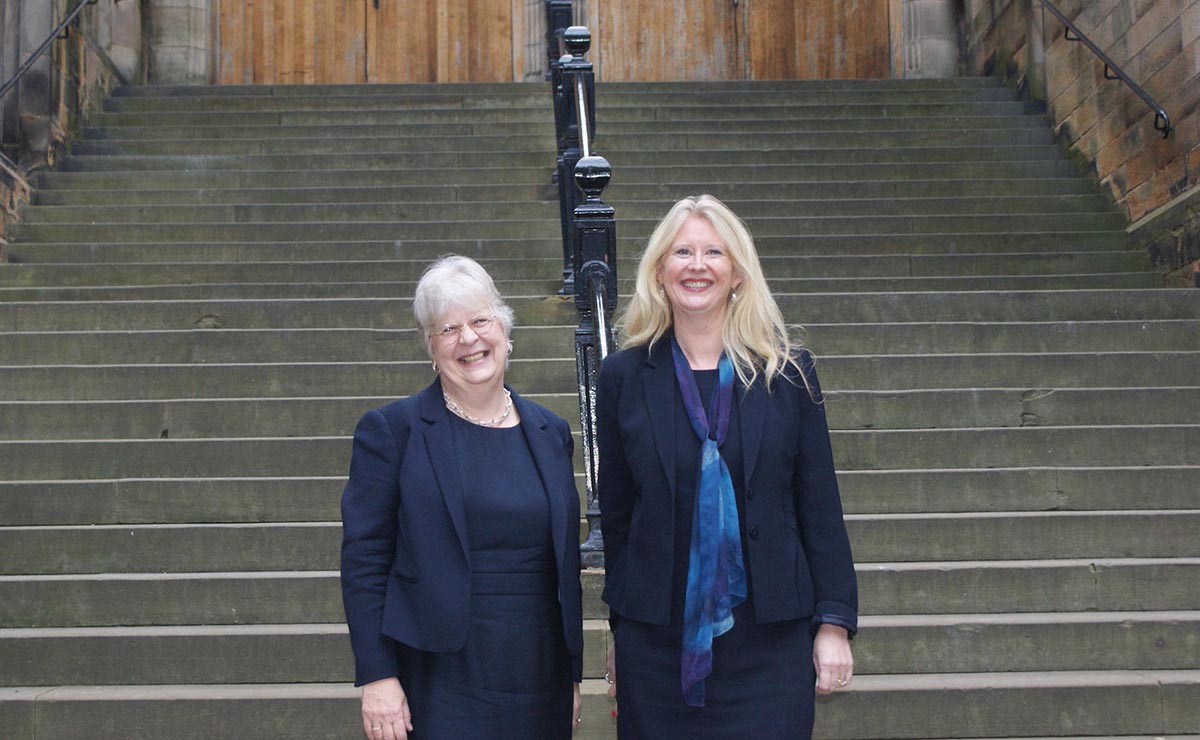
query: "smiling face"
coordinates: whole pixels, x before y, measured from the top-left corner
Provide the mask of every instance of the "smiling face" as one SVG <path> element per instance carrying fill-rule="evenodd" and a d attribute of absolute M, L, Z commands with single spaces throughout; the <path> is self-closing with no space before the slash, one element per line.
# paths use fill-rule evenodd
<path fill-rule="evenodd" d="M 429 326 L 431 355 L 438 366 L 443 387 L 450 395 L 461 397 L 464 389 L 491 384 L 502 386 L 507 358 L 507 335 L 502 321 L 494 316 L 490 308 L 479 306 L 474 308 L 454 307 Z"/>
<path fill-rule="evenodd" d="M 702 216 L 692 215 L 683 224 L 668 247 L 656 274 L 657 280 L 663 287 L 676 318 L 704 319 L 723 318 L 731 292 L 740 285 L 741 279 L 737 274 L 728 250 L 708 220 Z"/>

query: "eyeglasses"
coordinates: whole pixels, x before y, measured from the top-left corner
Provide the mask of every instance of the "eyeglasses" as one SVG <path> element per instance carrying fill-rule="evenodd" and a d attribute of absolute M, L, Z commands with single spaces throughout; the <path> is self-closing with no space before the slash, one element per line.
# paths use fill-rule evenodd
<path fill-rule="evenodd" d="M 493 327 L 496 317 L 492 315 L 481 315 L 473 318 L 464 324 L 446 324 L 441 328 L 431 332 L 431 336 L 436 340 L 447 345 L 452 344 L 460 340 L 463 328 L 469 328 L 475 335 L 480 336 L 487 334 Z"/>

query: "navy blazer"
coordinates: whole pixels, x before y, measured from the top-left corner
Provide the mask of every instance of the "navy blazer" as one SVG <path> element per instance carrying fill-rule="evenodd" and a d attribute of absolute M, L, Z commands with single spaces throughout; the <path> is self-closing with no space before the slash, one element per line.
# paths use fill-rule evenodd
<path fill-rule="evenodd" d="M 452 653 L 466 644 L 470 587 L 470 562 L 463 494 L 450 418 L 439 379 L 418 394 L 365 413 L 355 430 L 349 478 L 342 496 L 343 541 L 340 561 L 343 599 L 356 665 L 355 685 L 400 675 L 395 641 L 423 651 Z M 550 411 L 513 393 L 513 404 L 549 500 L 564 637 L 576 682 L 581 677 L 582 623 L 579 544 L 579 501 L 572 462 L 573 442 L 568 424 Z"/>
<path fill-rule="evenodd" d="M 855 573 L 838 492 L 824 406 L 814 402 L 794 368 L 785 379 L 775 379 L 768 392 L 760 376 L 748 390 L 736 381 L 744 471 L 745 521 L 739 522 L 749 551 L 746 555 L 756 622 L 762 623 L 803 618 L 844 626 L 853 634 L 857 626 L 857 594 Z M 675 489 L 676 382 L 669 338 L 664 336 L 650 352 L 642 345 L 607 356 L 600 370 L 597 404 L 600 498 L 606 577 L 603 597 L 614 615 L 658 625 L 669 623 L 674 549 L 675 496 L 696 494 Z M 820 393 L 812 355 L 803 351 L 799 360 L 817 398 Z"/>

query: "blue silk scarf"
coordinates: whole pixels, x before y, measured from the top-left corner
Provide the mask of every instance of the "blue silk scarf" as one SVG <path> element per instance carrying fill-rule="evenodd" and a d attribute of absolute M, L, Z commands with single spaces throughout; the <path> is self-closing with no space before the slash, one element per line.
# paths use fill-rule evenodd
<path fill-rule="evenodd" d="M 729 630 L 735 624 L 731 609 L 747 599 L 747 583 L 742 551 L 737 507 L 730 472 L 718 449 L 726 439 L 732 403 L 733 369 L 731 361 L 723 353 L 718 364 L 718 383 L 712 394 L 706 414 L 692 370 L 673 335 L 671 339 L 675 374 L 692 428 L 702 443 L 691 537 L 684 609 L 681 663 L 682 689 L 685 703 L 699 708 L 705 705 L 704 679 L 712 673 L 712 641 Z"/>

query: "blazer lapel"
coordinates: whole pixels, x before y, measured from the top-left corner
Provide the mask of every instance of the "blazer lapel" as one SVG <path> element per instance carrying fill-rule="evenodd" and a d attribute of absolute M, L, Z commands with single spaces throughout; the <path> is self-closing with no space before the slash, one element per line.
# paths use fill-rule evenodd
<path fill-rule="evenodd" d="M 765 425 L 768 398 L 760 377 L 738 397 L 744 473 L 744 486 L 749 489 L 756 462 L 758 458 L 763 430 Z"/>
<path fill-rule="evenodd" d="M 552 524 L 551 529 L 555 553 L 561 572 L 569 523 L 567 519 L 567 506 L 563 495 L 578 496 L 573 484 L 568 489 L 560 483 L 564 479 L 563 458 L 560 444 L 549 429 L 549 421 L 539 409 L 513 392 L 513 402 L 520 416 L 522 431 L 532 455 L 548 499 Z M 573 482 L 573 465 L 568 459 L 565 463 L 571 468 L 565 472 Z"/>
<path fill-rule="evenodd" d="M 676 493 L 675 446 L 675 385 L 674 368 L 668 337 L 663 337 L 647 356 L 642 371 L 645 402 L 656 449 L 673 497 Z"/>
<path fill-rule="evenodd" d="M 440 380 L 436 381 L 420 393 L 420 405 L 421 417 L 427 424 L 424 436 L 429 460 L 459 541 L 466 563 L 470 563 L 462 484 L 449 413 L 445 407 Z"/>

